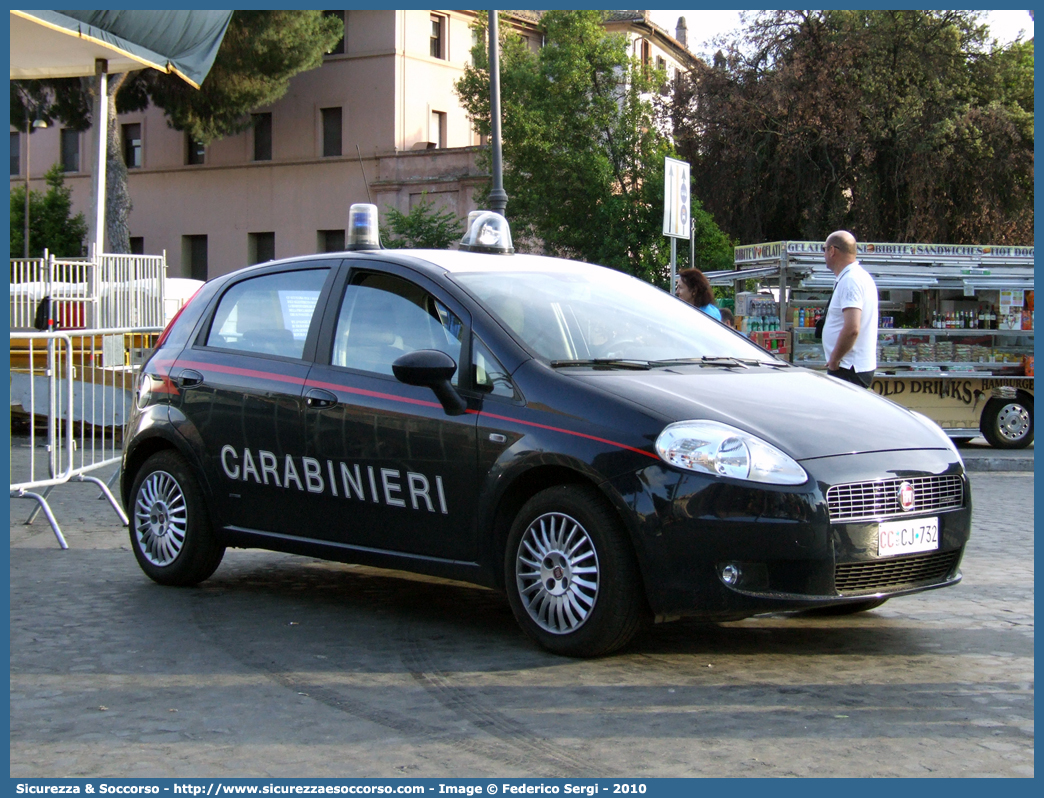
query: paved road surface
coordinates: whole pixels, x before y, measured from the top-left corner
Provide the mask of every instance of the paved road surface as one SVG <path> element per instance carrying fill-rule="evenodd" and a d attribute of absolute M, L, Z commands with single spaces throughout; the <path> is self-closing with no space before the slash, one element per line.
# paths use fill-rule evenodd
<path fill-rule="evenodd" d="M 655 627 L 616 657 L 577 662 L 546 654 L 523 638 L 502 596 L 479 588 L 263 552 L 229 551 L 216 576 L 196 589 L 167 589 L 153 584 L 140 572 L 112 512 L 90 485 L 67 485 L 51 494 L 71 549 L 61 552 L 45 522 L 23 526 L 30 502 L 11 502 L 11 777 L 630 776 L 1033 776 L 1033 476 L 1029 473 L 974 473 L 975 522 L 961 586 L 892 601 L 872 613 L 845 619 L 769 616 L 711 627 L 686 620 Z"/>

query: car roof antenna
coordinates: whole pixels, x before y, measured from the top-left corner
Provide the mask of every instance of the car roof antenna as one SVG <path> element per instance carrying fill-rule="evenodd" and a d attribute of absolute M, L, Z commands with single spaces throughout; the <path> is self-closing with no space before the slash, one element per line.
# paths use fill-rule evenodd
<path fill-rule="evenodd" d="M 365 173 L 365 169 L 363 164 L 363 160 L 361 156 L 361 151 L 357 143 L 356 146 L 365 187 L 366 188 L 368 201 L 371 204 L 373 204 L 369 189 L 368 181 Z"/>

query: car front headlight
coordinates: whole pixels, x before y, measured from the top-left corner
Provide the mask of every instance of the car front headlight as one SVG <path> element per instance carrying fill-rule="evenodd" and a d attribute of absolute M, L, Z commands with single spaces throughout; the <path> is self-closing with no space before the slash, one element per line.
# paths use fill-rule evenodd
<path fill-rule="evenodd" d="M 656 449 L 660 457 L 669 464 L 696 472 L 776 485 L 798 485 L 807 481 L 808 475 L 798 463 L 782 451 L 757 437 L 729 425 L 712 421 L 693 420 L 673 423 L 664 428 L 656 440 Z"/>

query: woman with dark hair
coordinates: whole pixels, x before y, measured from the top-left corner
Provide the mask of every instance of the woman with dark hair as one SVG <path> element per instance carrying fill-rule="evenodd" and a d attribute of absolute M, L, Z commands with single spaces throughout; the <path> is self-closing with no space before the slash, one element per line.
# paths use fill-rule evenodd
<path fill-rule="evenodd" d="M 679 271 L 676 294 L 679 298 L 695 307 L 718 321 L 722 320 L 721 314 L 715 303 L 713 292 L 707 278 L 699 269 L 691 268 Z"/>

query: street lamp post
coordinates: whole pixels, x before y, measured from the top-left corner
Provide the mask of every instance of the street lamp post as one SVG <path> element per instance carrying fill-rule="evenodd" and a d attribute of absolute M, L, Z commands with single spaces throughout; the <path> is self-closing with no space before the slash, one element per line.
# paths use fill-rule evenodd
<path fill-rule="evenodd" d="M 48 124 L 38 117 L 30 124 L 27 112 L 26 120 L 27 124 L 25 178 L 24 238 L 24 258 L 28 259 L 30 255 L 30 150 L 32 130 L 46 128 Z"/>
<path fill-rule="evenodd" d="M 488 19 L 491 128 L 492 174 L 492 187 L 489 197 L 490 209 L 504 216 L 508 198 L 503 186 L 499 69 L 498 11 L 490 10 Z"/>

